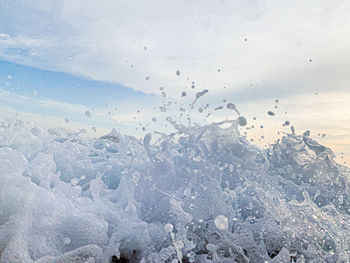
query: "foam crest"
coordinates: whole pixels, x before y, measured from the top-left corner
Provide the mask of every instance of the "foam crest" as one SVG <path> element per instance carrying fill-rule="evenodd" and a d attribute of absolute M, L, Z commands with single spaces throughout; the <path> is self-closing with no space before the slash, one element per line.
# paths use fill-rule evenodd
<path fill-rule="evenodd" d="M 185 126 L 168 119 L 177 131 L 171 135 L 163 134 L 153 142 L 151 134 L 147 134 L 142 140 L 113 131 L 98 139 L 84 138 L 79 135 L 59 128 L 46 130 L 21 121 L 0 119 L 0 262 L 12 263 L 23 262 L 109 262 L 113 256 L 128 258 L 130 262 L 287 262 L 343 262 L 349 260 L 350 228 L 349 169 L 334 162 L 334 155 L 332 151 L 311 139 L 308 131 L 302 135 L 287 134 L 268 149 L 262 149 L 249 143 L 238 131 L 239 120 L 225 121 L 204 126 Z M 222 124 L 230 124 L 226 129 Z"/>

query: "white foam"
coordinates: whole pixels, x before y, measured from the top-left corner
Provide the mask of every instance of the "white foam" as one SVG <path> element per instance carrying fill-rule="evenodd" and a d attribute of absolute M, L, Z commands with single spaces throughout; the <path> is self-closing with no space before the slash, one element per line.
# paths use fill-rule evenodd
<path fill-rule="evenodd" d="M 0 222 L 0 262 L 73 262 L 108 262 L 112 255 L 132 257 L 136 255 L 142 262 L 177 262 L 186 257 L 193 262 L 217 262 L 223 259 L 240 262 L 274 262 L 288 259 L 291 255 L 299 260 L 338 262 L 346 259 L 350 242 L 350 222 L 349 169 L 335 163 L 332 151 L 311 139 L 308 133 L 302 135 L 288 134 L 268 149 L 261 149 L 249 143 L 238 131 L 238 121 L 226 121 L 211 125 L 186 127 L 168 119 L 178 132 L 171 136 L 163 135 L 153 143 L 150 133 L 142 140 L 113 131 L 98 139 L 85 138 L 59 128 L 47 130 L 19 121 L 0 118 Z M 229 128 L 222 128 L 221 124 L 229 124 Z"/>

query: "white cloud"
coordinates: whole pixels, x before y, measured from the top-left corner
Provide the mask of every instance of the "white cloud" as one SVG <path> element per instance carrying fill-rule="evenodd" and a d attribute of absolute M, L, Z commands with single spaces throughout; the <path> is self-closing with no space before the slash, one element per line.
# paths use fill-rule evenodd
<path fill-rule="evenodd" d="M 216 95 L 238 102 L 244 98 L 248 102 L 238 106 L 242 111 L 258 116 L 265 113 L 274 97 L 289 99 L 288 117 L 302 129 L 333 131 L 334 137 L 350 133 L 347 124 L 350 117 L 345 113 L 350 111 L 348 102 L 350 82 L 350 25 L 349 21 L 350 1 L 324 0 L 242 0 L 186 1 L 155 0 L 143 1 L 131 0 L 125 1 L 103 0 L 99 1 L 87 0 L 56 1 L 42 0 L 29 0 L 21 3 L 14 1 L 4 6 L 0 3 L 0 16 L 4 22 L 0 26 L 0 58 L 42 68 L 80 74 L 99 80 L 116 82 L 141 91 L 159 93 L 159 86 L 164 86 L 168 95 L 179 96 L 184 87 L 195 81 L 196 91 L 205 88 L 210 90 L 208 97 L 214 99 Z M 129 124 L 136 106 L 130 105 L 128 111 L 115 113 L 108 121 Z M 84 111 L 79 107 L 52 101 L 41 101 L 40 106 L 65 109 L 69 112 Z M 321 102 L 309 97 L 316 92 L 326 93 Z M 101 118 L 106 113 L 101 110 L 95 110 L 92 115 Z M 217 111 L 212 120 L 227 117 Z M 268 124 L 274 132 L 281 122 Z M 262 103 L 249 102 L 252 98 L 258 98 Z M 175 75 L 176 69 L 181 71 L 180 77 Z M 189 88 L 189 98 L 194 91 Z M 332 144 L 336 141 L 326 137 Z M 8 96 L 7 100 L 18 100 Z M 144 121 L 140 115 L 138 121 Z"/>
<path fill-rule="evenodd" d="M 3 35 L 2 39 L 7 39 L 8 46 L 14 46 L 13 41 L 22 45 L 35 47 L 35 57 L 23 61 L 37 66 L 77 73 L 89 76 L 96 79 L 117 82 L 141 91 L 156 92 L 160 86 L 166 86 L 169 93 L 175 94 L 193 80 L 199 85 L 203 83 L 214 93 L 224 93 L 223 86 L 227 86 L 232 90 L 246 88 L 250 84 L 259 85 L 262 79 L 283 85 L 286 81 L 290 85 L 297 84 L 302 93 L 306 86 L 317 85 L 324 89 L 332 85 L 336 89 L 344 89 L 350 82 L 350 76 L 344 73 L 342 65 L 349 65 L 350 51 L 350 24 L 346 23 L 350 6 L 350 2 L 328 1 L 211 1 L 114 1 L 110 0 L 98 1 L 76 1 L 57 1 L 53 4 L 48 1 L 30 1 L 26 3 L 27 12 L 33 10 L 41 15 L 45 23 L 39 25 L 35 24 L 37 18 L 28 15 L 27 26 L 16 27 L 21 38 Z M 178 78 L 175 73 L 178 68 L 182 71 Z M 19 11 L 16 16 L 27 16 Z M 150 76 L 150 80 L 145 80 L 146 76 Z M 335 83 L 332 80 L 342 78 Z"/>

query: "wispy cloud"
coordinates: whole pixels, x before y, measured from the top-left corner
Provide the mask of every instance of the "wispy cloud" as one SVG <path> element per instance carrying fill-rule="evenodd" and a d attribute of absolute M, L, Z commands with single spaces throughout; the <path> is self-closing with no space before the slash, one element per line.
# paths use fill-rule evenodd
<path fill-rule="evenodd" d="M 300 129 L 312 129 L 316 132 L 331 131 L 334 136 L 345 136 L 349 134 L 348 117 L 344 112 L 350 112 L 348 100 L 350 83 L 350 27 L 349 19 L 350 1 L 313 0 L 309 1 L 295 0 L 262 1 L 258 0 L 177 1 L 165 0 L 138 1 L 134 0 L 124 1 L 102 0 L 47 1 L 43 0 L 11 1 L 0 1 L 0 58 L 40 68 L 86 76 L 92 79 L 114 82 L 147 93 L 159 93 L 159 87 L 163 86 L 168 96 L 179 98 L 184 90 L 192 97 L 200 90 L 210 89 L 206 99 L 211 105 L 218 104 L 225 98 L 236 103 L 244 114 L 254 115 L 267 122 L 274 129 L 281 124 L 285 116 L 280 114 L 273 120 L 266 119 L 266 110 L 271 108 L 275 98 L 285 101 L 284 107 L 289 119 L 295 122 Z M 127 110 L 106 114 L 107 109 L 101 109 L 103 101 L 98 102 L 91 119 L 83 115 L 85 103 L 70 98 L 86 97 L 93 98 L 98 85 L 84 90 L 84 85 L 59 98 L 60 89 L 55 94 L 57 98 L 48 99 L 3 95 L 6 101 L 20 109 L 29 104 L 39 112 L 71 115 L 97 126 L 97 119 L 110 127 L 116 122 L 123 126 L 133 122 L 136 110 L 141 109 L 146 117 L 136 114 L 136 122 L 149 121 L 148 115 L 162 118 L 179 113 L 170 110 L 165 113 L 146 111 L 141 99 L 134 102 L 135 92 L 118 101 L 118 92 L 110 86 L 106 98 L 128 106 Z M 233 115 L 223 111 L 215 113 L 210 120 L 226 118 Z M 179 104 L 189 102 L 182 99 Z M 180 69 L 180 76 L 174 73 Z"/>
<path fill-rule="evenodd" d="M 26 1 L 25 8 L 15 3 L 9 4 L 0 13 L 4 20 L 8 17 L 11 25 L 0 25 L 3 40 L 1 57 L 21 61 L 41 67 L 82 74 L 101 80 L 115 81 L 145 92 L 156 92 L 160 85 L 169 87 L 169 93 L 180 87 L 189 86 L 193 80 L 199 85 L 203 83 L 215 93 L 224 93 L 223 86 L 228 86 L 232 90 L 246 89 L 249 84 L 258 84 L 263 79 L 279 85 L 279 90 L 292 86 L 301 91 L 307 86 L 312 84 L 324 89 L 332 84 L 328 79 L 337 79 L 341 76 L 343 83 L 332 85 L 334 89 L 343 89 L 350 81 L 350 76 L 343 74 L 342 65 L 349 65 L 350 49 L 350 24 L 346 23 L 350 6 L 350 2 L 328 1 L 216 1 L 149 1 L 145 2 L 135 1 L 122 2 L 116 1 L 57 1 L 53 2 L 41 1 Z M 37 52 L 11 56 L 14 43 Z M 178 78 L 174 72 L 181 69 L 181 74 Z M 37 15 L 43 20 L 39 24 Z M 145 80 L 146 76 L 150 76 L 149 81 Z M 31 55 L 30 59 L 22 58 Z"/>

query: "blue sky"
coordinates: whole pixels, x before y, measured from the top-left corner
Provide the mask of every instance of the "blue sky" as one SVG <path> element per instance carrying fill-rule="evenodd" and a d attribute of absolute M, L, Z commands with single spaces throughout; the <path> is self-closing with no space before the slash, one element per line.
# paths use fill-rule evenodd
<path fill-rule="evenodd" d="M 179 115 L 175 108 L 163 114 L 157 109 L 161 99 L 159 88 L 163 86 L 168 99 L 187 105 L 199 90 L 209 89 L 209 94 L 200 102 L 218 106 L 224 97 L 235 103 L 246 116 L 257 116 L 272 129 L 266 133 L 274 132 L 286 118 L 292 119 L 301 132 L 306 129 L 333 135 L 324 140 L 339 151 L 347 151 L 350 157 L 350 147 L 346 142 L 350 136 L 350 110 L 348 100 L 350 95 L 350 26 L 348 15 L 350 11 L 350 1 L 313 0 L 309 1 L 293 0 L 274 1 L 266 0 L 168 1 L 152 0 L 148 1 L 80 0 L 67 1 L 61 0 L 2 0 L 0 4 L 0 75 L 1 105 L 20 111 L 56 117 L 62 120 L 67 116 L 78 123 L 106 128 L 116 126 L 125 128 L 143 122 L 150 125 L 152 116 L 164 119 L 166 114 Z M 265 112 L 274 107 L 275 98 L 280 99 L 279 113 L 275 119 L 269 119 Z M 220 111 L 212 115 L 208 121 L 232 117 L 232 112 Z M 92 118 L 88 118 L 83 114 L 87 109 L 93 112 Z M 179 97 L 183 90 L 188 93 L 187 100 Z M 119 112 L 108 113 L 115 107 L 121 108 Z M 104 108 L 104 101 L 108 101 L 110 109 Z M 134 116 L 139 107 L 142 112 Z M 196 89 L 190 89 L 194 81 Z M 39 95 L 33 96 L 34 89 Z M 177 77 L 176 70 L 182 73 Z"/>
<path fill-rule="evenodd" d="M 138 117 L 136 112 L 145 106 L 155 105 L 158 101 L 156 96 L 148 94 L 114 83 L 93 80 L 83 76 L 37 68 L 0 60 L 0 108 L 8 112 L 12 108 L 13 112 L 33 114 L 34 115 L 24 115 L 23 117 L 35 122 L 39 121 L 39 125 L 47 122 L 47 118 L 42 119 L 38 116 L 51 118 L 50 126 L 72 126 L 72 122 L 75 122 L 74 128 L 81 126 L 91 132 L 90 127 L 103 128 L 98 134 L 105 133 L 108 129 L 113 128 L 121 129 L 135 134 L 134 127 L 137 120 L 134 120 L 134 116 Z M 87 111 L 91 112 L 91 118 L 84 113 Z"/>
<path fill-rule="evenodd" d="M 97 108 L 102 107 L 107 100 L 116 104 L 124 103 L 125 100 L 136 100 L 149 101 L 153 98 L 151 95 L 125 87 L 116 83 L 112 83 L 92 80 L 82 76 L 36 68 L 5 61 L 0 61 L 0 80 L 3 87 L 7 87 L 8 90 L 12 90 L 23 95 L 33 95 L 33 91 L 37 92 L 39 97 L 49 99 L 56 100 L 72 104 L 81 104 L 88 107 Z"/>

